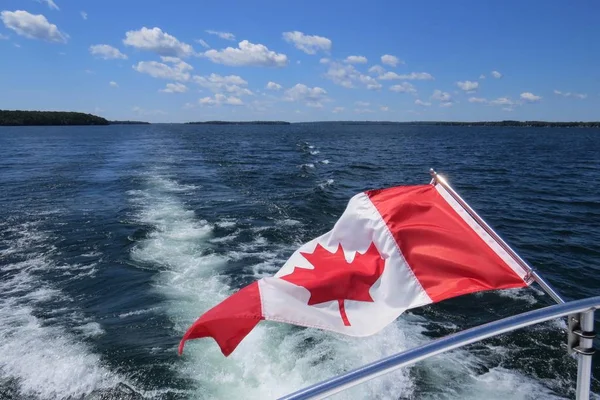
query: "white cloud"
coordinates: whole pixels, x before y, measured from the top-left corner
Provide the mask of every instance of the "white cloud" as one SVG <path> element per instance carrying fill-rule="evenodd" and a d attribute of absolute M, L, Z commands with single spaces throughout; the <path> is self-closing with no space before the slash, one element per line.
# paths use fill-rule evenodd
<path fill-rule="evenodd" d="M 357 114 L 362 114 L 373 113 L 374 111 L 370 109 L 366 108 L 361 108 L 363 109 L 357 108 L 353 111 Z"/>
<path fill-rule="evenodd" d="M 189 89 L 184 84 L 180 83 L 168 83 L 164 89 L 159 90 L 160 92 L 167 93 L 184 93 Z"/>
<path fill-rule="evenodd" d="M 565 97 L 574 97 L 576 98 L 583 99 L 587 98 L 588 95 L 586 94 L 575 93 L 567 92 L 563 92 L 556 90 L 554 90 L 554 94 L 559 95 Z"/>
<path fill-rule="evenodd" d="M 506 97 L 502 97 L 498 98 L 489 102 L 489 104 L 496 105 L 506 105 L 510 106 L 515 105 L 515 102 Z"/>
<path fill-rule="evenodd" d="M 520 98 L 525 101 L 530 102 L 536 102 L 542 99 L 542 97 L 540 96 L 534 95 L 533 93 L 529 92 L 523 92 L 525 93 L 521 93 Z"/>
<path fill-rule="evenodd" d="M 157 62 L 155 61 L 142 61 L 132 67 L 133 69 L 141 73 L 144 73 L 156 78 L 166 79 L 180 81 L 187 81 L 190 79 L 190 75 L 189 71 L 193 70 L 192 66 L 175 57 L 161 57 L 164 63 Z M 166 63 L 171 63 L 172 65 L 164 64 Z"/>
<path fill-rule="evenodd" d="M 351 55 L 353 56 L 348 56 L 345 60 L 346 63 L 353 64 L 364 64 L 368 62 L 367 58 L 363 56 L 359 56 Z"/>
<path fill-rule="evenodd" d="M 194 41 L 198 43 L 203 47 L 206 48 L 210 48 L 210 46 L 207 42 L 202 39 L 198 39 Z"/>
<path fill-rule="evenodd" d="M 361 73 L 352 65 L 335 62 L 331 62 L 327 71 L 324 77 L 332 81 L 336 84 L 348 88 L 354 88 L 356 83 L 360 83 L 370 90 L 376 90 L 381 89 L 382 85 L 377 80 L 370 76 Z"/>
<path fill-rule="evenodd" d="M 32 39 L 38 39 L 51 42 L 66 43 L 69 37 L 68 35 L 60 31 L 59 30 L 56 25 L 49 23 L 45 16 L 41 15 L 34 15 L 27 12 L 27 11 L 18 10 L 13 12 L 9 11 L 3 11 L 0 13 L 0 17 L 7 29 L 11 29 L 19 35 Z"/>
<path fill-rule="evenodd" d="M 370 67 L 368 71 L 369 73 L 373 73 L 378 75 L 382 75 L 385 73 L 385 69 L 382 66 L 378 65 L 373 65 L 375 66 Z"/>
<path fill-rule="evenodd" d="M 157 27 L 151 29 L 143 27 L 139 30 L 126 32 L 126 38 L 122 41 L 125 45 L 134 47 L 140 50 L 151 51 L 162 56 L 168 56 L 187 57 L 193 55 L 194 51 L 193 47 L 188 44 L 181 42 L 176 38 Z"/>
<path fill-rule="evenodd" d="M 88 15 L 85 11 L 81 11 L 80 14 L 82 18 L 82 19 L 86 20 L 88 19 Z"/>
<path fill-rule="evenodd" d="M 330 59 L 326 58 L 322 58 L 319 60 L 320 64 L 328 64 L 330 61 Z"/>
<path fill-rule="evenodd" d="M 356 100 L 355 105 L 361 107 L 366 107 L 370 106 L 370 103 L 368 102 L 361 101 L 357 101 Z"/>
<path fill-rule="evenodd" d="M 193 77 L 193 81 L 202 87 L 209 89 L 214 93 L 219 93 L 226 92 L 238 96 L 249 95 L 253 95 L 253 92 L 246 88 L 248 82 L 239 76 L 235 75 L 222 76 L 213 73 L 207 76 L 200 76 L 196 75 Z"/>
<path fill-rule="evenodd" d="M 394 72 L 387 72 L 379 76 L 379 79 L 384 80 L 432 80 L 435 78 L 431 74 L 424 72 L 414 72 L 407 74 L 400 75 Z"/>
<path fill-rule="evenodd" d="M 206 97 L 199 99 L 199 104 L 204 106 L 205 105 L 211 106 L 230 105 L 240 106 L 244 104 L 242 100 L 236 97 L 232 96 L 228 96 L 218 93 L 211 97 Z"/>
<path fill-rule="evenodd" d="M 469 92 L 476 91 L 479 86 L 479 82 L 470 81 L 466 80 L 468 81 L 460 81 L 456 83 L 459 88 L 464 91 Z"/>
<path fill-rule="evenodd" d="M 218 31 L 212 30 L 206 30 L 205 32 L 212 35 L 215 35 L 221 38 L 222 39 L 233 41 L 235 41 L 235 36 L 233 33 L 227 32 Z"/>
<path fill-rule="evenodd" d="M 513 107 L 506 107 L 501 109 L 504 111 L 510 112 L 514 111 L 514 108 Z"/>
<path fill-rule="evenodd" d="M 427 107 L 431 106 L 431 103 L 429 102 L 424 102 L 419 99 L 417 99 L 416 101 L 415 99 L 415 104 L 418 105 Z"/>
<path fill-rule="evenodd" d="M 432 100 L 437 100 L 441 102 L 450 102 L 451 98 L 451 95 L 447 92 L 443 92 L 440 90 L 434 90 L 434 91 L 431 97 Z"/>
<path fill-rule="evenodd" d="M 59 8 L 53 0 L 38 0 L 38 2 L 47 4 L 50 9 L 56 10 L 60 10 Z"/>
<path fill-rule="evenodd" d="M 381 105 L 380 110 L 385 112 L 389 111 L 389 107 L 387 106 L 382 106 Z"/>
<path fill-rule="evenodd" d="M 254 44 L 246 40 L 239 42 L 238 48 L 228 47 L 222 50 L 208 50 L 203 55 L 208 58 L 214 63 L 232 66 L 248 66 L 281 67 L 287 65 L 288 59 L 286 55 L 272 51 L 262 44 Z"/>
<path fill-rule="evenodd" d="M 365 84 L 368 90 L 378 90 L 382 88 L 382 85 L 375 79 L 370 76 L 361 74 L 359 76 L 359 81 L 364 84 Z"/>
<path fill-rule="evenodd" d="M 483 74 L 482 73 L 479 77 L 480 80 L 486 79 L 486 76 Z"/>
<path fill-rule="evenodd" d="M 452 102 L 444 102 L 440 104 L 440 107 L 450 107 L 454 105 L 454 103 Z"/>
<path fill-rule="evenodd" d="M 329 38 L 313 35 L 305 35 L 304 33 L 297 31 L 292 32 L 284 32 L 282 36 L 285 41 L 293 44 L 298 49 L 306 53 L 311 55 L 315 54 L 319 51 L 329 52 L 332 46 L 332 42 Z"/>
<path fill-rule="evenodd" d="M 336 107 L 331 111 L 334 113 L 339 113 L 344 111 L 346 109 L 343 107 Z"/>
<path fill-rule="evenodd" d="M 319 87 L 315 87 L 311 88 L 303 84 L 297 84 L 284 92 L 284 101 L 304 102 L 307 106 L 321 108 L 323 102 L 328 100 L 327 96 L 327 92 L 323 89 Z"/>
<path fill-rule="evenodd" d="M 274 90 L 279 90 L 283 87 L 281 85 L 271 81 L 269 81 L 266 86 L 267 89 Z"/>
<path fill-rule="evenodd" d="M 90 46 L 89 51 L 92 55 L 105 60 L 116 59 L 127 59 L 128 57 L 117 49 L 109 45 L 103 44 L 95 45 Z"/>
<path fill-rule="evenodd" d="M 494 78 L 498 79 L 502 78 L 503 75 L 499 72 L 494 70 L 494 71 L 491 72 L 491 74 Z"/>
<path fill-rule="evenodd" d="M 120 86 L 114 81 L 110 81 L 109 84 L 112 87 L 117 88 Z"/>
<path fill-rule="evenodd" d="M 403 83 L 391 86 L 388 90 L 400 93 L 407 93 L 416 94 L 417 92 L 414 86 L 411 84 L 407 82 L 403 82 Z"/>
<path fill-rule="evenodd" d="M 487 103 L 487 100 L 485 98 L 471 97 L 467 100 L 471 103 Z"/>
<path fill-rule="evenodd" d="M 381 57 L 381 61 L 384 65 L 388 65 L 394 67 L 395 67 L 399 64 L 404 64 L 404 62 L 397 57 L 392 55 L 386 54 L 382 56 Z"/>
<path fill-rule="evenodd" d="M 9 38 L 9 36 L 1 34 L 0 35 L 0 40 L 8 40 Z"/>

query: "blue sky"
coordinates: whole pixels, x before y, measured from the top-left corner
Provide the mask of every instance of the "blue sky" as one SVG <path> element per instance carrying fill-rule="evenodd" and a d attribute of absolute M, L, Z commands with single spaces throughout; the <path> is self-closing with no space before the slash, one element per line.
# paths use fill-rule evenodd
<path fill-rule="evenodd" d="M 235 120 L 273 119 L 295 121 L 330 120 L 554 120 L 600 120 L 600 30 L 598 1 L 414 1 L 300 1 L 147 1 L 3 0 L 0 4 L 0 109 L 73 110 L 98 114 L 110 119 L 138 119 L 156 122 L 179 122 L 216 119 Z"/>

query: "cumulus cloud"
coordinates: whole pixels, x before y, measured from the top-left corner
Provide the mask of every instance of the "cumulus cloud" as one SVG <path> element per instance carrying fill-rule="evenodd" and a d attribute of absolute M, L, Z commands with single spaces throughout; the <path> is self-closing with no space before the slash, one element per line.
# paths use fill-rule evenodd
<path fill-rule="evenodd" d="M 85 11 L 81 11 L 80 14 L 82 18 L 82 19 L 86 20 L 88 19 L 88 15 Z"/>
<path fill-rule="evenodd" d="M 209 34 L 214 35 L 226 40 L 235 41 L 235 35 L 229 32 L 225 32 L 212 30 L 206 30 L 205 32 Z"/>
<path fill-rule="evenodd" d="M 286 55 L 272 51 L 262 44 L 254 44 L 244 40 L 239 43 L 237 48 L 230 47 L 220 50 L 208 50 L 202 54 L 216 64 L 222 64 L 232 66 L 253 66 L 276 67 L 281 67 L 287 65 L 288 59 Z"/>
<path fill-rule="evenodd" d="M 212 106 L 229 105 L 240 106 L 244 104 L 242 100 L 236 97 L 232 96 L 227 96 L 223 94 L 218 93 L 211 97 L 206 97 L 199 99 L 199 104 L 203 106 L 207 105 Z"/>
<path fill-rule="evenodd" d="M 559 95 L 565 97 L 575 97 L 573 98 L 584 99 L 589 95 L 585 94 L 568 92 L 563 92 L 558 90 L 554 90 L 554 94 Z"/>
<path fill-rule="evenodd" d="M 533 93 L 529 92 L 523 92 L 525 93 L 521 93 L 520 98 L 525 101 L 528 102 L 537 102 L 541 100 L 543 98 L 540 96 L 534 95 Z"/>
<path fill-rule="evenodd" d="M 385 69 L 381 66 L 379 65 L 375 65 L 371 67 L 370 67 L 368 71 L 370 73 L 376 74 L 378 75 L 382 75 L 385 73 Z"/>
<path fill-rule="evenodd" d="M 53 0 L 38 0 L 38 2 L 43 3 L 44 3 L 51 9 L 56 10 L 60 10 L 59 8 Z"/>
<path fill-rule="evenodd" d="M 105 60 L 118 59 L 127 59 L 128 57 L 117 49 L 109 45 L 103 44 L 95 45 L 90 46 L 89 51 L 91 54 L 98 58 L 101 58 Z"/>
<path fill-rule="evenodd" d="M 370 103 L 368 102 L 361 101 L 357 101 L 356 100 L 355 105 L 361 107 L 366 107 L 370 106 Z"/>
<path fill-rule="evenodd" d="M 336 107 L 331 111 L 334 113 L 340 113 L 344 111 L 346 109 L 343 107 Z"/>
<path fill-rule="evenodd" d="M 387 106 L 382 106 L 381 105 L 380 110 L 385 112 L 389 111 L 389 107 Z"/>
<path fill-rule="evenodd" d="M 117 88 L 120 86 L 114 81 L 111 81 L 110 83 L 109 81 L 109 85 L 112 87 Z"/>
<path fill-rule="evenodd" d="M 482 73 L 479 77 L 480 80 L 486 79 L 486 76 L 483 74 Z"/>
<path fill-rule="evenodd" d="M 9 11 L 1 11 L 0 17 L 7 29 L 11 29 L 19 35 L 27 38 L 44 40 L 49 42 L 66 43 L 69 37 L 68 35 L 60 31 L 56 25 L 49 23 L 45 16 L 41 15 L 34 15 L 22 10 L 18 10 L 13 12 Z"/>
<path fill-rule="evenodd" d="M 494 105 L 504 105 L 511 106 L 517 104 L 510 99 L 506 97 L 500 97 L 496 99 L 489 102 L 489 104 Z"/>
<path fill-rule="evenodd" d="M 190 75 L 189 71 L 193 70 L 193 67 L 180 59 L 175 57 L 161 57 L 163 63 L 152 61 L 142 61 L 132 67 L 133 69 L 141 73 L 147 74 L 155 78 L 166 79 L 178 81 L 187 81 L 190 79 Z M 168 63 L 172 65 L 164 64 Z"/>
<path fill-rule="evenodd" d="M 206 88 L 215 93 L 227 92 L 236 96 L 253 95 L 253 92 L 246 88 L 248 82 L 239 76 L 235 75 L 222 76 L 214 73 L 207 76 L 200 76 L 196 75 L 193 77 L 193 81 L 202 87 Z"/>
<path fill-rule="evenodd" d="M 282 87 L 281 85 L 271 81 L 269 81 L 266 86 L 267 89 L 272 90 L 278 90 L 282 89 Z"/>
<path fill-rule="evenodd" d="M 432 80 L 435 78 L 431 74 L 424 72 L 413 72 L 409 74 L 404 74 L 400 75 L 394 72 L 387 72 L 379 76 L 379 79 L 384 80 Z"/>
<path fill-rule="evenodd" d="M 407 82 L 403 82 L 403 83 L 391 86 L 388 90 L 393 91 L 399 93 L 405 93 L 416 94 L 417 92 L 414 86 L 411 84 Z"/>
<path fill-rule="evenodd" d="M 315 87 L 311 88 L 306 85 L 302 84 L 297 84 L 284 92 L 284 101 L 297 102 L 303 102 L 306 106 L 321 108 L 323 102 L 328 100 L 327 96 L 327 92 L 323 89 L 319 87 Z"/>
<path fill-rule="evenodd" d="M 487 103 L 487 100 L 485 98 L 471 97 L 467 100 L 471 103 Z"/>
<path fill-rule="evenodd" d="M 491 72 L 492 77 L 496 78 L 497 79 L 503 78 L 502 77 L 503 75 L 499 72 L 494 70 L 494 71 Z"/>
<path fill-rule="evenodd" d="M 429 102 L 425 102 L 419 99 L 417 99 L 416 101 L 415 99 L 415 104 L 418 105 L 427 107 L 431 106 L 431 103 Z"/>
<path fill-rule="evenodd" d="M 302 32 L 296 31 L 291 32 L 284 32 L 282 35 L 285 41 L 294 45 L 298 49 L 306 53 L 311 55 L 315 54 L 319 51 L 329 52 L 332 46 L 332 41 L 325 37 L 314 35 L 307 35 Z"/>
<path fill-rule="evenodd" d="M 440 104 L 440 107 L 449 107 L 453 106 L 454 103 L 452 102 L 444 102 Z"/>
<path fill-rule="evenodd" d="M 363 85 L 370 90 L 376 90 L 381 89 L 382 85 L 374 78 L 370 76 L 361 73 L 352 65 L 335 62 L 331 62 L 327 71 L 324 77 L 332 81 L 336 84 L 348 88 L 354 88 L 357 83 Z"/>
<path fill-rule="evenodd" d="M 321 58 L 319 61 L 320 64 L 328 64 L 330 61 L 330 59 L 326 58 Z"/>
<path fill-rule="evenodd" d="M 207 42 L 202 39 L 198 39 L 194 41 L 198 43 L 203 47 L 206 48 L 210 48 L 210 46 Z"/>
<path fill-rule="evenodd" d="M 386 54 L 382 56 L 381 57 L 381 61 L 384 65 L 388 65 L 394 67 L 395 67 L 399 64 L 403 64 L 405 63 L 398 58 L 398 57 L 392 55 Z"/>
<path fill-rule="evenodd" d="M 469 92 L 476 91 L 479 86 L 479 82 L 470 81 L 466 80 L 468 81 L 460 81 L 456 83 L 459 88 L 464 91 Z"/>
<path fill-rule="evenodd" d="M 451 100 L 451 96 L 448 92 L 444 92 L 440 90 L 434 90 L 434 91 L 431 97 L 432 100 L 436 100 L 442 102 L 450 102 Z"/>
<path fill-rule="evenodd" d="M 184 84 L 180 83 L 168 83 L 164 89 L 159 90 L 160 92 L 167 93 L 184 93 L 189 89 Z"/>
<path fill-rule="evenodd" d="M 352 56 L 348 56 L 345 60 L 346 63 L 353 64 L 364 64 L 368 62 L 367 58 L 363 56 L 359 56 L 353 55 Z"/>
<path fill-rule="evenodd" d="M 126 36 L 123 42 L 125 45 L 134 47 L 140 50 L 151 51 L 162 56 L 173 56 L 185 58 L 194 54 L 194 48 L 188 44 L 181 42 L 176 38 L 157 27 L 151 29 L 143 27 L 139 30 L 126 32 Z"/>

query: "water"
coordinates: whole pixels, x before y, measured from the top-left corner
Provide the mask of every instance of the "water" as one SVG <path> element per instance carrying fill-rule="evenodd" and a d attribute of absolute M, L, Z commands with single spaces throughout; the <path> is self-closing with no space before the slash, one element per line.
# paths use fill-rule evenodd
<path fill-rule="evenodd" d="M 0 399 L 81 399 L 126 384 L 148 399 L 273 398 L 379 358 L 461 329 L 551 304 L 551 300 L 536 288 L 469 295 L 408 312 L 379 334 L 368 338 L 348 338 L 331 333 L 263 321 L 227 359 L 210 338 L 188 343 L 183 357 L 176 356 L 177 344 L 186 328 L 203 312 L 245 284 L 274 273 L 298 245 L 329 230 L 352 195 L 363 190 L 400 184 L 428 183 L 428 167 L 436 167 L 485 218 L 569 300 L 600 294 L 600 130 L 558 129 L 380 126 L 356 126 L 329 124 L 296 124 L 289 126 L 189 126 L 181 125 L 0 128 Z M 380 378 L 343 394 L 339 398 L 427 399 L 531 399 L 572 398 L 576 372 L 575 361 L 565 353 L 565 324 L 557 321 L 488 340 Z M 595 357 L 594 392 L 600 392 L 600 358 Z"/>

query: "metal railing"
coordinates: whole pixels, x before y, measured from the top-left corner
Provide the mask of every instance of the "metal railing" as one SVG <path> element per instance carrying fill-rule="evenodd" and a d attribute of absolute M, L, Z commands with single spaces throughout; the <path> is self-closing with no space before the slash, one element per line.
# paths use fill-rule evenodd
<path fill-rule="evenodd" d="M 594 319 L 594 310 L 600 309 L 600 296 L 594 297 L 555 305 L 531 311 L 492 322 L 440 338 L 422 346 L 393 355 L 344 374 L 316 384 L 281 398 L 280 400 L 294 400 L 319 399 L 329 396 L 405 366 L 409 366 L 426 359 L 488 338 L 496 336 L 522 328 L 562 317 L 577 314 L 582 315 L 579 337 L 579 350 L 577 350 L 579 360 L 577 386 L 577 400 L 589 400 L 591 379 L 591 360 Z M 587 369 L 587 373 L 580 373 Z"/>

